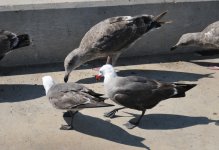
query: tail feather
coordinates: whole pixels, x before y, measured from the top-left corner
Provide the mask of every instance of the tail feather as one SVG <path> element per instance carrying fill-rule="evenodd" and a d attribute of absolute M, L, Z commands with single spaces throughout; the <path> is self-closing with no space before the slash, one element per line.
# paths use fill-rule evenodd
<path fill-rule="evenodd" d="M 79 108 L 91 108 L 104 107 L 109 107 L 114 106 L 114 105 L 102 102 L 92 102 L 90 103 L 84 104 L 76 107 Z"/>
<path fill-rule="evenodd" d="M 30 39 L 28 34 L 22 34 L 17 36 L 18 40 L 18 44 L 14 47 L 13 48 L 13 49 L 17 49 L 23 47 L 29 46 L 31 44 Z"/>
<path fill-rule="evenodd" d="M 191 89 L 197 85 L 198 84 L 184 84 L 176 83 L 175 86 L 176 84 L 177 94 L 172 97 L 185 97 L 185 92 Z"/>

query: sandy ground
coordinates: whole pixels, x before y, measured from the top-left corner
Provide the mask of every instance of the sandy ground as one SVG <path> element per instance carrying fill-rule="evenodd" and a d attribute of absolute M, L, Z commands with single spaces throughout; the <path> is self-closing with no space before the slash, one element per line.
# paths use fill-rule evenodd
<path fill-rule="evenodd" d="M 156 56 L 137 58 L 120 59 L 116 68 L 120 76 L 135 75 L 144 76 L 160 80 L 167 81 L 193 83 L 199 84 L 187 93 L 186 98 L 170 99 L 162 102 L 156 107 L 147 111 L 139 126 L 131 130 L 126 129 L 123 125 L 129 120 L 140 114 L 140 112 L 129 109 L 122 110 L 116 114 L 119 116 L 110 120 L 103 117 L 103 113 L 112 109 L 113 107 L 83 110 L 75 116 L 74 125 L 76 130 L 66 131 L 59 130 L 60 125 L 66 123 L 62 116 L 63 111 L 54 109 L 51 105 L 46 97 L 42 84 L 41 77 L 45 75 L 50 75 L 58 82 L 63 82 L 63 76 L 64 74 L 62 64 L 45 65 L 39 66 L 6 68 L 1 66 L 0 87 L 0 150 L 68 150 L 77 149 L 84 150 L 93 149 L 97 150 L 120 149 L 130 150 L 137 149 L 166 150 L 186 149 L 187 150 L 217 150 L 219 146 L 219 126 L 216 125 L 219 119 L 219 71 L 210 70 L 205 67 L 207 64 L 214 65 L 219 63 L 219 56 L 199 56 L 195 54 L 182 54 L 178 55 Z M 71 74 L 70 82 L 76 82 L 81 83 L 94 90 L 103 93 L 103 82 L 95 82 L 94 76 L 97 72 L 89 68 L 103 64 L 103 61 L 97 61 L 91 64 L 85 65 Z M 108 103 L 114 103 L 109 100 Z"/>

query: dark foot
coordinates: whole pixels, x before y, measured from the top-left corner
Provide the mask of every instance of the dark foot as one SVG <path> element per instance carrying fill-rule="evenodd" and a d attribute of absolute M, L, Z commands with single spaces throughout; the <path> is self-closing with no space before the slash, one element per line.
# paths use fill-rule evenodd
<path fill-rule="evenodd" d="M 117 110 L 112 110 L 112 111 L 104 113 L 104 116 L 110 118 L 114 118 L 115 116 L 115 112 L 116 114 Z"/>
<path fill-rule="evenodd" d="M 129 129 L 132 129 L 136 127 L 136 125 L 137 127 L 139 123 L 128 121 L 130 122 L 125 123 L 124 126 Z"/>
<path fill-rule="evenodd" d="M 60 128 L 60 130 L 73 130 L 73 127 L 69 125 L 62 125 Z"/>
<path fill-rule="evenodd" d="M 219 70 L 219 66 L 211 66 L 213 67 L 208 67 L 208 69 L 215 70 Z"/>
<path fill-rule="evenodd" d="M 63 117 L 72 117 L 70 112 L 66 111 L 68 112 L 64 112 L 63 114 Z"/>

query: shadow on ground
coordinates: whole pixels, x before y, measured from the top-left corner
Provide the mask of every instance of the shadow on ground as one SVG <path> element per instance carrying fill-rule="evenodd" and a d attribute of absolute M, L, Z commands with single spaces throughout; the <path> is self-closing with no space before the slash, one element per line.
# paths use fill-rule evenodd
<path fill-rule="evenodd" d="M 145 140 L 144 138 L 134 135 L 130 134 L 126 131 L 119 127 L 107 121 L 105 121 L 101 119 L 90 116 L 84 115 L 80 113 L 79 113 L 75 116 L 74 121 L 74 130 L 75 130 L 81 133 L 96 137 L 100 138 L 114 142 L 131 146 L 140 147 L 150 150 L 150 148 L 142 143 L 143 140 Z M 70 118 L 64 118 L 68 125 L 70 122 Z"/>
<path fill-rule="evenodd" d="M 206 117 L 199 117 L 189 116 L 170 114 L 148 114 L 143 117 L 140 123 L 139 128 L 151 130 L 167 130 L 184 128 L 193 126 L 198 125 L 206 125 L 210 123 L 215 123 L 216 125 L 218 124 L 218 120 L 212 120 Z M 138 117 L 138 115 L 130 113 L 127 113 L 137 117 Z M 134 118 L 130 120 L 133 120 L 137 118 Z"/>
<path fill-rule="evenodd" d="M 203 62 L 197 61 L 199 62 L 191 62 L 201 66 L 206 67 L 219 66 L 219 63 L 211 62 Z"/>
<path fill-rule="evenodd" d="M 134 70 L 130 69 L 132 70 L 120 70 L 118 73 L 119 76 L 132 76 L 130 75 L 146 77 L 150 79 L 154 79 L 169 82 L 187 81 L 197 81 L 202 78 L 213 78 L 212 75 L 213 74 L 205 74 L 191 73 L 181 72 L 171 71 L 153 70 L 140 70 L 136 69 Z M 87 78 L 81 79 L 76 82 L 78 83 L 87 84 L 91 84 L 96 82 L 95 79 L 95 77 L 89 77 Z M 102 82 L 103 80 L 99 81 Z"/>
<path fill-rule="evenodd" d="M 185 61 L 192 62 L 196 60 L 201 60 L 218 58 L 218 55 L 208 56 L 210 55 L 204 56 L 199 56 L 195 53 L 191 53 L 183 53 L 175 54 L 177 53 L 159 55 L 155 55 L 136 57 L 132 57 L 132 61 L 130 61 L 130 58 L 120 58 L 118 61 L 116 66 L 120 66 L 137 65 L 142 64 L 161 63 L 170 62 Z M 39 65 L 21 66 L 9 67 L 1 66 L 0 64 L 0 76 L 7 76 L 25 74 L 29 74 L 40 73 L 51 72 L 64 71 L 63 61 L 59 63 L 47 64 Z M 89 69 L 93 68 L 100 67 L 104 64 L 105 64 L 106 58 L 104 59 L 100 59 L 89 62 L 88 62 L 77 69 Z"/>
<path fill-rule="evenodd" d="M 45 95 L 45 93 L 44 89 L 42 85 L 38 85 L 20 84 L 7 84 L 1 85 L 0 83 L 0 103 L 5 102 L 13 102 L 24 101 L 33 99 L 41 97 Z"/>

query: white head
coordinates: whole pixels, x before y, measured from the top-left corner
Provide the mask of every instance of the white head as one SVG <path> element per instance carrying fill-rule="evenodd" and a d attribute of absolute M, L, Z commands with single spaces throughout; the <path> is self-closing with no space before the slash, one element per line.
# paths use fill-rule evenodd
<path fill-rule="evenodd" d="M 108 64 L 107 64 L 105 65 L 104 65 L 100 68 L 99 73 L 100 74 L 96 75 L 96 79 L 98 80 L 102 77 L 104 76 L 104 77 L 108 76 L 113 77 L 117 76 L 117 75 L 112 65 Z"/>
<path fill-rule="evenodd" d="M 44 76 L 43 78 L 42 76 L 43 85 L 46 92 L 46 94 L 47 94 L 49 90 L 55 83 L 51 76 Z"/>

